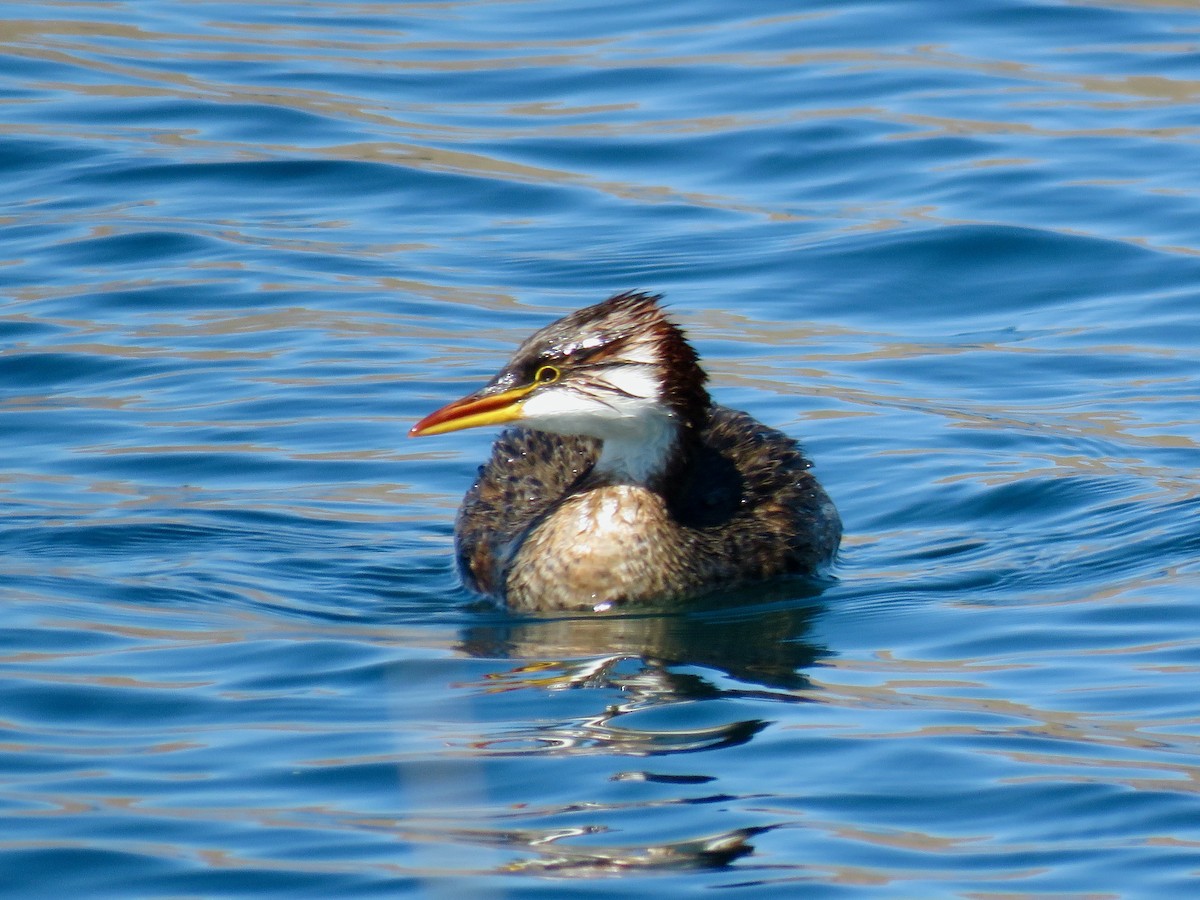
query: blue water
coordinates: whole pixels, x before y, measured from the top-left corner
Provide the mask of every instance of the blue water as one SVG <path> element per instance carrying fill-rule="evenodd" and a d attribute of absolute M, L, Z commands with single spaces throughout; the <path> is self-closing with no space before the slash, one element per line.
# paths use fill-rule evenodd
<path fill-rule="evenodd" d="M 0 893 L 7 896 L 628 897 L 1186 897 L 1200 884 L 1200 314 L 1200 10 L 1185 3 L 896 0 L 891 3 L 612 3 L 58 2 L 6 3 L 0 15 L 0 601 Z M 488 378 L 522 337 L 562 313 L 632 287 L 664 292 L 706 360 L 716 398 L 802 438 L 847 526 L 836 582 L 817 595 L 794 584 L 743 591 L 694 614 L 522 621 L 473 602 L 452 571 L 452 515 L 492 437 L 481 431 L 408 441 L 412 421 Z"/>

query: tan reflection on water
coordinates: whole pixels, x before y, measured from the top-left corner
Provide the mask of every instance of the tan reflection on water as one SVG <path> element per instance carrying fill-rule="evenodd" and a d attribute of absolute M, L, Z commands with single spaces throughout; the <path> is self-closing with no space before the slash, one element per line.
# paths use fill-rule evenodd
<path fill-rule="evenodd" d="M 828 701 L 840 707 L 890 710 L 901 709 L 957 711 L 972 717 L 1001 717 L 1015 720 L 1012 724 L 922 726 L 909 732 L 854 731 L 855 736 L 888 740 L 956 735 L 968 737 L 1026 737 L 1034 735 L 1061 743 L 1061 756 L 1007 747 L 998 740 L 993 751 L 1044 770 L 1027 778 L 1083 778 L 1083 774 L 1064 775 L 1057 767 L 1093 767 L 1173 773 L 1172 779 L 1116 779 L 1110 773 L 1097 780 L 1122 780 L 1132 787 L 1200 792 L 1200 774 L 1193 761 L 1200 757 L 1200 735 L 1149 730 L 1138 718 L 1070 711 L 1068 694 L 1062 707 L 1037 707 L 993 696 L 995 688 L 982 677 L 992 672 L 1036 667 L 1036 661 L 1002 664 L 971 659 L 935 661 L 899 658 L 880 650 L 875 664 L 861 658 L 846 662 L 833 657 L 825 666 L 834 671 L 845 669 L 850 678 L 813 678 L 827 693 Z M 1155 751 L 1155 759 L 1097 757 L 1082 749 L 1091 745 Z M 1146 648 L 1128 647 L 1112 652 L 1137 655 Z M 1178 762 L 1163 761 L 1163 750 L 1178 754 Z M 1189 717 L 1174 724 L 1200 724 L 1200 718 Z M 873 683 L 862 683 L 873 673 Z"/>
<path fill-rule="evenodd" d="M 51 133 L 63 131 L 96 140 L 146 141 L 164 148 L 184 146 L 242 159 L 295 155 L 378 161 L 424 170 L 476 174 L 493 179 L 574 186 L 641 203 L 681 203 L 797 222 L 810 217 L 795 209 L 749 203 L 737 196 L 700 192 L 668 184 L 644 184 L 600 178 L 585 172 L 525 164 L 477 150 L 445 146 L 523 137 L 604 138 L 613 135 L 719 134 L 808 120 L 871 119 L 893 126 L 892 138 L 923 139 L 948 134 L 1015 134 L 1040 138 L 1133 136 L 1156 141 L 1195 141 L 1200 127 L 1138 128 L 1116 121 L 1111 127 L 1054 128 L 1021 119 L 1030 106 L 1121 108 L 1128 103 L 1191 106 L 1200 94 L 1200 82 L 1146 75 L 1089 76 L 1021 62 L 964 56 L 934 44 L 897 51 L 858 47 L 729 52 L 683 55 L 669 53 L 678 30 L 668 28 L 639 35 L 635 42 L 607 38 L 580 40 L 423 42 L 405 38 L 404 32 L 340 29 L 334 35 L 309 24 L 205 23 L 212 30 L 200 33 L 171 33 L 65 18 L 0 22 L 0 41 L 13 56 L 41 60 L 90 74 L 73 82 L 35 84 L 40 91 L 117 98 L 169 97 L 203 103 L 257 103 L 366 124 L 391 138 L 347 144 L 303 147 L 265 142 L 256 149 L 209 139 L 191 129 L 152 129 L 140 135 L 93 125 L 0 125 L 0 133 Z M 789 109 L 671 119 L 637 118 L 642 108 L 634 103 L 591 106 L 547 103 L 440 104 L 370 101 L 333 91 L 217 80 L 200 74 L 207 63 L 244 63 L 251 78 L 258 64 L 308 70 L 317 58 L 346 73 L 481 72 L 565 67 L 598 69 L 694 67 L 869 70 L 906 69 L 951 71 L 978 79 L 1018 80 L 997 89 L 1012 96 L 1006 120 L 955 119 L 870 106 Z M 915 218 L 947 223 L 955 222 L 928 209 L 844 211 L 857 228 L 892 229 Z M 801 21 L 812 13 L 744 21 L 736 27 L 749 31 L 776 29 L 781 21 Z M 456 124 L 445 120 L 456 113 L 490 117 L 486 126 Z M 1163 50 L 1130 46 L 1107 49 L 1132 55 Z M 991 159 L 981 165 L 1026 164 L 1026 160 Z M 450 16 L 460 4 L 446 3 L 433 7 Z M 1197 253 L 1192 247 L 1162 247 L 1175 252 Z M 508 120 L 517 116 L 527 120 L 514 130 Z M 1119 239 L 1140 243 L 1142 236 L 1129 235 Z M 1149 6 L 1179 5 L 1144 1 Z M 577 121 L 588 114 L 597 121 Z"/>

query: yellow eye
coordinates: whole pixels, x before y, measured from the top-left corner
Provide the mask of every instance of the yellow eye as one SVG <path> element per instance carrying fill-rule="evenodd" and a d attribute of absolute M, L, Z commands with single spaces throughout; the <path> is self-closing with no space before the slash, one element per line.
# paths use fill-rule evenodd
<path fill-rule="evenodd" d="M 539 368 L 534 375 L 534 382 L 540 384 L 547 384 L 555 382 L 560 378 L 561 374 L 560 370 L 554 366 L 547 365 Z"/>

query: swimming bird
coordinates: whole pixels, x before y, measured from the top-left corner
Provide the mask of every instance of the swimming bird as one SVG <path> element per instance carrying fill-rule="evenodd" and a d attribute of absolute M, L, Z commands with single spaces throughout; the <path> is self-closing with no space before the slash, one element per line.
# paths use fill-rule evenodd
<path fill-rule="evenodd" d="M 834 504 L 810 471 L 811 464 L 794 440 L 742 413 L 712 403 L 697 353 L 659 304 L 662 296 L 629 291 L 569 314 L 531 335 L 486 386 L 431 413 L 411 427 L 410 436 L 434 435 L 466 428 L 518 423 L 501 434 L 459 509 L 455 530 L 458 567 L 467 586 L 524 613 L 604 611 L 690 597 L 720 588 L 792 573 L 817 574 L 833 561 L 841 536 L 841 523 Z"/>

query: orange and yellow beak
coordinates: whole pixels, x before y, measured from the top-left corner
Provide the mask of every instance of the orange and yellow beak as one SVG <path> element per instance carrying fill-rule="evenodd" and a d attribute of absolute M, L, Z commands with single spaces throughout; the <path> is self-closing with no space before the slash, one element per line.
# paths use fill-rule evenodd
<path fill-rule="evenodd" d="M 498 425 L 518 420 L 522 417 L 523 399 L 535 388 L 535 383 L 493 393 L 486 393 L 487 388 L 455 401 L 433 412 L 416 423 L 409 432 L 409 437 L 435 435 L 475 427 Z"/>

